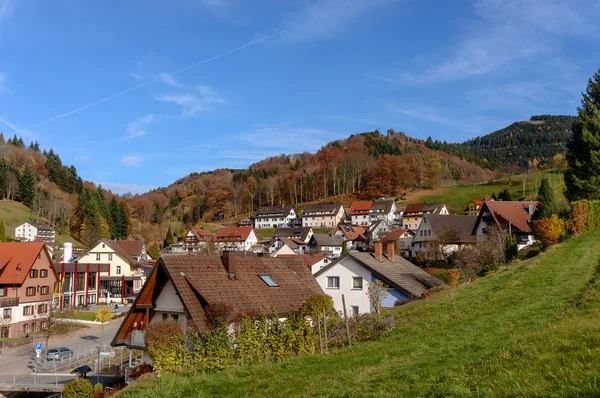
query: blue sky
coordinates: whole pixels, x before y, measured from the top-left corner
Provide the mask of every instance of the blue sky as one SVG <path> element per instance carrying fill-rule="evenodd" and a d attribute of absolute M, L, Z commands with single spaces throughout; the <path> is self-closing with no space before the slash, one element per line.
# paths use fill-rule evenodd
<path fill-rule="evenodd" d="M 82 177 L 118 192 L 139 192 L 167 184 L 190 173 L 224 167 L 241 168 L 268 156 L 316 150 L 327 142 L 359 132 L 393 128 L 419 138 L 431 137 L 456 142 L 492 131 L 535 114 L 574 114 L 588 79 L 600 65 L 599 2 L 594 0 L 450 0 L 180 0 L 171 2 L 146 0 L 87 2 L 76 0 L 0 0 L 0 132 L 22 135 L 26 141 L 38 140 L 44 148 L 55 148 L 65 163 L 75 165 Z"/>

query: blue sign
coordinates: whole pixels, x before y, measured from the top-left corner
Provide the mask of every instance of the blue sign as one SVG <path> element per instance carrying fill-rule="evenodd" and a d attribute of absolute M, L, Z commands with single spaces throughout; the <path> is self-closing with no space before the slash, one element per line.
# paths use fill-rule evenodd
<path fill-rule="evenodd" d="M 36 343 L 36 347 L 35 345 L 36 350 L 41 350 L 42 348 L 42 343 Z"/>

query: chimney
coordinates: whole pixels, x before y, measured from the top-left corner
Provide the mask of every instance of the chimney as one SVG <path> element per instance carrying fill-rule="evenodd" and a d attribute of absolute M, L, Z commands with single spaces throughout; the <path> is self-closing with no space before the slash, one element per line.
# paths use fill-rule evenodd
<path fill-rule="evenodd" d="M 391 241 L 387 242 L 387 255 L 388 259 L 392 262 L 395 262 L 395 243 L 394 241 Z"/>
<path fill-rule="evenodd" d="M 236 260 L 234 252 L 230 251 L 223 251 L 222 256 L 222 261 L 225 268 L 229 275 L 229 279 L 237 279 L 236 272 L 237 271 L 236 264 Z"/>
<path fill-rule="evenodd" d="M 533 216 L 533 212 L 534 212 L 533 208 L 533 204 L 532 201 L 530 201 L 528 209 L 529 211 L 529 215 L 532 216 Z"/>
<path fill-rule="evenodd" d="M 375 258 L 380 262 L 382 262 L 383 258 L 382 249 L 383 251 L 382 245 L 383 245 L 381 241 L 379 241 L 375 243 Z"/>
<path fill-rule="evenodd" d="M 73 256 L 73 244 L 69 242 L 65 242 L 63 246 L 63 262 L 70 262 L 70 261 Z"/>

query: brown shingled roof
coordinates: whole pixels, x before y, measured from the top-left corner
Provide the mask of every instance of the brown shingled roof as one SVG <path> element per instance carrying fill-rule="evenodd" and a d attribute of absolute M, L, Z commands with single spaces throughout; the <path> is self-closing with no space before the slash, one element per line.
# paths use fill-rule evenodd
<path fill-rule="evenodd" d="M 227 241 L 231 242 L 238 241 L 242 241 L 242 242 L 247 240 L 250 234 L 255 229 L 252 227 L 234 227 L 230 228 L 221 228 L 216 231 L 215 237 L 217 241 Z"/>
<path fill-rule="evenodd" d="M 51 265 L 53 263 L 43 242 L 0 242 L 0 284 L 9 284 L 20 285 L 24 282 L 28 275 L 39 254 L 48 256 Z M 56 276 L 56 273 L 54 266 L 52 269 Z"/>
<path fill-rule="evenodd" d="M 356 201 L 351 204 L 351 206 L 348 215 L 358 215 L 369 214 L 369 212 L 371 208 L 373 202 L 371 201 Z"/>
<path fill-rule="evenodd" d="M 134 256 L 139 257 L 141 254 L 144 243 L 142 240 L 118 240 L 116 243 L 130 256 Z"/>
<path fill-rule="evenodd" d="M 531 220 L 531 216 L 529 213 L 529 205 L 533 204 L 533 213 L 537 208 L 537 202 L 521 201 L 485 201 L 484 205 L 479 214 L 474 230 L 475 230 L 486 207 L 492 215 L 496 223 L 500 228 L 507 229 L 510 221 L 511 229 L 513 233 L 518 232 L 527 233 L 531 233 L 529 222 Z"/>

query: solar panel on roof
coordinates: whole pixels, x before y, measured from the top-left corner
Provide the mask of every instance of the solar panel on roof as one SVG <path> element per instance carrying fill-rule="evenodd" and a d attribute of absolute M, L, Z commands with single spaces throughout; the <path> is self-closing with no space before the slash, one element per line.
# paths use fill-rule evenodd
<path fill-rule="evenodd" d="M 302 231 L 294 231 L 293 233 L 294 235 L 298 235 L 302 234 Z"/>

